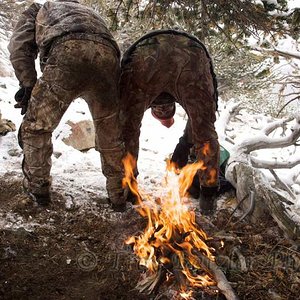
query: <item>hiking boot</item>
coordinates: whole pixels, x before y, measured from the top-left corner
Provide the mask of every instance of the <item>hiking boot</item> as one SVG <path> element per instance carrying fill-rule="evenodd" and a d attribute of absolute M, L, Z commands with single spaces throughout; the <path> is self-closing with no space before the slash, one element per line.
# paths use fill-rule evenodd
<path fill-rule="evenodd" d="M 39 205 L 42 206 L 48 206 L 51 202 L 51 198 L 49 193 L 41 194 L 33 193 L 29 193 L 30 198 Z"/>
<path fill-rule="evenodd" d="M 216 209 L 216 203 L 215 199 L 208 198 L 204 198 L 203 195 L 200 195 L 200 212 L 204 215 L 213 215 Z"/>
<path fill-rule="evenodd" d="M 216 195 L 218 188 L 219 187 L 201 187 L 200 195 L 199 200 L 200 208 L 200 212 L 204 215 L 213 215 L 216 209 Z"/>
<path fill-rule="evenodd" d="M 109 193 L 109 197 L 108 200 L 110 203 L 112 209 L 116 212 L 124 212 L 126 209 L 126 203 L 125 194 L 124 196 L 125 191 L 123 190 L 119 192 L 117 192 Z"/>
<path fill-rule="evenodd" d="M 125 212 L 126 210 L 126 203 L 111 203 L 111 208 L 116 212 Z"/>

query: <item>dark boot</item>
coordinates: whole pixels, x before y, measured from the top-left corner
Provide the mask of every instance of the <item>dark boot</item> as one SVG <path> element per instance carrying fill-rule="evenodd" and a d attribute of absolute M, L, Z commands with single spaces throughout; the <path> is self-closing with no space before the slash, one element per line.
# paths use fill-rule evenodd
<path fill-rule="evenodd" d="M 33 201 L 35 201 L 38 205 L 43 206 L 48 206 L 51 202 L 51 198 L 49 193 L 42 194 L 30 193 L 29 194 L 29 195 Z"/>
<path fill-rule="evenodd" d="M 125 212 L 126 210 L 126 203 L 121 203 L 115 204 L 117 203 L 111 203 L 111 208 L 116 212 Z"/>
<path fill-rule="evenodd" d="M 126 201 L 132 203 L 134 205 L 138 203 L 138 197 L 130 190 L 128 190 L 126 197 Z"/>
<path fill-rule="evenodd" d="M 199 198 L 200 210 L 203 215 L 211 215 L 215 212 L 216 208 L 216 196 L 218 189 L 218 187 L 201 187 L 200 196 Z"/>
<path fill-rule="evenodd" d="M 200 195 L 200 187 L 199 176 L 196 174 L 193 179 L 193 181 L 191 185 L 188 189 L 187 191 L 191 197 L 193 197 L 195 199 L 199 199 Z"/>
<path fill-rule="evenodd" d="M 111 205 L 111 208 L 116 212 L 122 212 L 126 211 L 126 201 L 124 195 L 124 191 L 120 192 L 114 193 L 110 193 L 110 197 L 108 199 Z"/>
<path fill-rule="evenodd" d="M 46 206 L 50 204 L 51 202 L 50 189 L 50 185 L 51 184 L 47 183 L 41 186 L 41 189 L 44 191 L 41 193 L 34 193 L 30 191 L 29 187 L 29 183 L 27 178 L 25 176 L 23 179 L 23 187 L 24 191 L 33 201 L 42 206 Z M 24 171 L 23 166 L 24 160 L 23 158 L 22 168 Z"/>

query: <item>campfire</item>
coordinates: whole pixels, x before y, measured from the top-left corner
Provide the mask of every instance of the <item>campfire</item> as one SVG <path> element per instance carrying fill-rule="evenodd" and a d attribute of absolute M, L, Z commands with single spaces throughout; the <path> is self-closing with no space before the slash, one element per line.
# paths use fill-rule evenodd
<path fill-rule="evenodd" d="M 125 176 L 123 180 L 123 185 L 128 186 L 132 192 L 136 195 L 138 203 L 137 210 L 142 216 L 147 218 L 148 223 L 143 233 L 138 236 L 132 236 L 125 243 L 132 245 L 135 253 L 138 256 L 140 265 L 145 266 L 146 271 L 137 285 L 137 289 L 141 292 L 148 294 L 154 294 L 158 292 L 159 287 L 165 284 L 171 284 L 176 287 L 178 294 L 183 299 L 190 299 L 195 290 L 200 289 L 210 290 L 218 294 L 218 289 L 210 289 L 208 288 L 217 285 L 216 278 L 220 271 L 214 263 L 214 259 L 213 250 L 206 243 L 208 237 L 205 232 L 198 227 L 195 220 L 195 212 L 190 208 L 191 206 L 188 200 L 187 190 L 191 184 L 194 176 L 198 170 L 204 167 L 202 162 L 190 164 L 180 170 L 176 169 L 175 165 L 168 161 L 167 164 L 167 172 L 161 197 L 156 199 L 147 195 L 142 193 L 138 188 L 137 182 L 133 171 L 137 163 L 132 156 L 128 155 L 123 161 L 125 169 Z"/>

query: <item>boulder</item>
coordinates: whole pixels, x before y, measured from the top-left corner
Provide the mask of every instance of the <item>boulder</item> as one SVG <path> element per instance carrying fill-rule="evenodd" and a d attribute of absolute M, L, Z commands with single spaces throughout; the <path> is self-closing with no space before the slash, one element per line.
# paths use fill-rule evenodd
<path fill-rule="evenodd" d="M 11 69 L 7 67 L 7 64 L 3 63 L 1 60 L 1 55 L 0 58 L 0 77 L 12 77 L 13 75 L 13 73 Z"/>
<path fill-rule="evenodd" d="M 71 128 L 71 133 L 68 137 L 64 138 L 63 137 L 63 142 L 68 145 L 80 151 L 85 151 L 95 147 L 95 131 L 93 123 L 93 121 L 89 120 L 85 120 L 74 123 L 72 121 L 68 121 L 67 123 Z"/>
<path fill-rule="evenodd" d="M 0 111 L 0 135 L 5 135 L 9 132 L 16 131 L 16 127 L 14 123 L 10 120 L 6 119 L 2 119 L 2 116 Z"/>

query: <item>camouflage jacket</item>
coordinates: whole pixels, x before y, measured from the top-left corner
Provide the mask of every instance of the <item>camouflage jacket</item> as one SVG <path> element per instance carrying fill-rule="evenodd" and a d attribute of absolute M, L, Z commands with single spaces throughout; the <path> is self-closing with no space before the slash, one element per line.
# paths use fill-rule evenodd
<path fill-rule="evenodd" d="M 216 111 L 218 107 L 218 85 L 211 58 L 208 51 L 203 43 L 196 37 L 195 36 L 183 31 L 172 29 L 161 29 L 159 30 L 154 30 L 144 35 L 133 43 L 125 52 L 123 55 L 121 63 L 122 67 L 124 67 L 127 63 L 131 61 L 131 57 L 133 54 L 137 46 L 141 44 L 147 44 L 149 40 L 151 44 L 151 42 L 152 38 L 158 35 L 170 34 L 171 35 L 184 36 L 189 39 L 195 42 L 201 46 L 205 52 L 207 57 L 209 58 L 210 64 L 210 71 L 213 79 L 214 91 L 214 97 L 216 104 Z"/>
<path fill-rule="evenodd" d="M 34 85 L 37 79 L 37 74 L 35 68 L 35 60 L 39 52 L 41 62 L 45 61 L 54 41 L 66 35 L 78 33 L 82 39 L 91 39 L 91 36 L 104 38 L 109 41 L 119 54 L 119 49 L 104 21 L 97 13 L 90 8 L 81 5 L 75 0 L 57 0 L 55 1 L 48 1 L 43 5 L 34 2 L 28 9 L 23 12 L 13 32 L 8 48 L 10 55 L 10 59 L 15 71 L 16 76 L 22 86 L 28 87 Z"/>
<path fill-rule="evenodd" d="M 191 146 L 195 143 L 193 136 L 197 135 L 199 141 L 199 134 L 193 134 L 191 119 L 199 121 L 205 119 L 205 123 L 211 123 L 210 129 L 212 130 L 215 119 L 215 110 L 217 110 L 218 98 L 217 81 L 213 66 L 212 60 L 205 46 L 197 37 L 185 32 L 172 29 L 165 29 L 152 31 L 144 35 L 131 45 L 125 52 L 121 60 L 122 73 L 121 78 L 122 110 L 123 130 L 128 150 L 135 154 L 138 152 L 137 132 L 139 131 L 141 120 L 145 111 L 150 108 L 152 103 L 159 92 L 169 92 L 183 108 L 187 111 L 189 118 L 181 141 L 183 141 Z M 176 67 L 189 55 L 196 62 L 189 68 L 194 69 L 194 75 L 188 79 L 194 82 L 189 89 L 195 89 L 196 85 L 198 90 L 202 84 L 199 80 L 195 80 L 198 76 L 205 69 L 206 74 L 202 79 L 207 78 L 203 96 L 193 103 L 189 99 L 191 95 L 186 95 L 187 91 L 182 93 L 183 97 L 176 97 L 178 86 Z M 202 137 L 208 140 L 217 138 L 215 131 L 206 130 Z M 203 50 L 200 56 L 192 54 L 194 48 L 199 48 Z M 178 50 L 175 54 L 170 50 L 176 46 Z M 205 93 L 209 90 L 211 85 L 213 92 Z M 205 116 L 200 116 L 204 111 L 207 112 Z M 204 68 L 207 63 L 209 68 Z M 172 58 L 168 55 L 172 52 Z M 173 58 L 177 55 L 177 61 Z M 173 69 L 169 65 L 174 65 Z M 162 87 L 162 82 L 164 82 L 164 87 Z M 155 62 L 160 61 L 160 64 Z"/>

